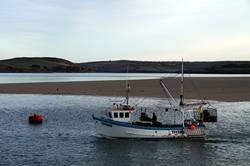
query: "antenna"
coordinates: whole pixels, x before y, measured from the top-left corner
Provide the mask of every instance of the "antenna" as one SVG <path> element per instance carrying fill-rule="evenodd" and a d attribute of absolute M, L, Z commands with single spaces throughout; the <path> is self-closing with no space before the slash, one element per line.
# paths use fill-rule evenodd
<path fill-rule="evenodd" d="M 183 100 L 184 94 L 184 67 L 183 63 L 184 65 L 183 59 L 182 57 L 181 68 L 181 74 L 182 72 L 181 77 L 181 89 L 180 100 L 180 104 L 178 105 L 183 106 L 184 104 L 184 98 Z"/>

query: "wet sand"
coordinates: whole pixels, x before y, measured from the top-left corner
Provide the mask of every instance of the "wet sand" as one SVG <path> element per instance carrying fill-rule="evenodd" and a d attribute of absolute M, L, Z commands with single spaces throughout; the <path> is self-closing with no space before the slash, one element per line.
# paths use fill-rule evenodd
<path fill-rule="evenodd" d="M 109 96 L 121 96 L 125 95 L 125 81 L 91 81 L 89 82 L 64 82 L 42 83 L 29 83 L 7 84 L 0 84 L 0 93 L 17 94 L 51 94 L 74 95 L 86 95 Z M 202 99 L 222 101 L 250 101 L 250 77 L 208 77 L 195 77 L 191 78 L 185 78 L 184 90 L 184 94 L 186 99 Z M 129 81 L 131 89 L 130 96 L 156 97 L 165 97 L 165 95 L 159 84 L 159 80 L 155 79 L 150 80 L 135 80 Z M 180 90 L 180 78 L 166 78 L 164 82 L 174 97 L 178 97 Z"/>

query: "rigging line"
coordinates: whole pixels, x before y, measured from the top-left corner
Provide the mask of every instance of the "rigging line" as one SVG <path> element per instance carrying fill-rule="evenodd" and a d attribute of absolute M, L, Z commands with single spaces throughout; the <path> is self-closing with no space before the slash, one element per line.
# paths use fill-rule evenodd
<path fill-rule="evenodd" d="M 163 89 L 168 96 L 169 96 L 173 103 L 177 104 L 175 100 L 169 90 L 165 85 L 163 81 L 160 82 Z"/>
<path fill-rule="evenodd" d="M 166 97 L 169 104 L 172 109 L 173 107 L 173 106 L 167 94 L 165 92 L 164 94 Z M 161 80 L 160 79 L 160 81 L 161 81 Z"/>
<path fill-rule="evenodd" d="M 171 108 L 176 108 L 172 105 L 176 105 L 177 103 L 177 102 L 173 97 L 167 88 L 168 92 L 168 94 L 164 93 L 168 101 Z M 175 76 L 170 78 L 173 78 L 175 80 L 179 79 L 177 80 L 179 80 L 181 73 L 178 73 L 174 75 Z M 167 77 L 162 77 L 162 79 L 161 77 L 162 81 Z M 173 101 L 170 100 L 171 98 L 172 100 Z M 176 104 L 173 104 L 174 103 Z"/>
<path fill-rule="evenodd" d="M 169 104 L 172 109 L 173 107 L 173 106 L 167 94 L 165 92 L 164 94 L 166 97 Z"/>

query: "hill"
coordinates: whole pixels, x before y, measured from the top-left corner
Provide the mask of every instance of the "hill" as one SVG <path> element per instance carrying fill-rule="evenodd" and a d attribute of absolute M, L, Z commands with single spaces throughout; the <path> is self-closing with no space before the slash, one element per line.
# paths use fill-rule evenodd
<path fill-rule="evenodd" d="M 87 69 L 86 69 L 78 64 L 73 63 L 69 61 L 63 59 L 46 57 L 42 58 L 29 58 L 24 57 L 20 58 L 16 58 L 5 60 L 1 60 L 0 63 L 0 72 L 33 72 L 38 73 L 57 72 L 85 72 L 89 70 Z"/>
<path fill-rule="evenodd" d="M 139 61 L 130 61 L 123 60 L 119 61 L 103 61 L 97 62 L 81 63 L 81 66 L 86 68 L 90 68 L 92 71 L 97 72 L 123 73 L 128 71 L 127 70 L 127 66 L 129 69 L 129 73 L 180 73 L 181 71 L 181 62 L 176 61 L 168 62 L 161 62 Z M 184 62 L 184 72 L 187 73 L 198 73 L 225 74 L 250 74 L 250 61 L 220 61 L 216 62 Z"/>
<path fill-rule="evenodd" d="M 140 61 L 129 61 L 125 60 L 115 61 L 101 61 L 97 62 L 77 63 L 70 62 L 70 61 L 58 58 L 43 57 L 37 58 L 31 58 L 23 57 L 21 58 L 16 58 L 4 60 L 0 60 L 0 72 L 28 72 L 37 73 L 60 72 L 97 72 L 120 73 L 126 73 L 128 68 L 128 73 L 180 73 L 181 67 L 181 62 L 176 61 L 164 62 Z M 250 74 L 250 61 L 217 61 L 213 62 L 184 62 L 184 73 L 195 73 L 228 74 Z"/>

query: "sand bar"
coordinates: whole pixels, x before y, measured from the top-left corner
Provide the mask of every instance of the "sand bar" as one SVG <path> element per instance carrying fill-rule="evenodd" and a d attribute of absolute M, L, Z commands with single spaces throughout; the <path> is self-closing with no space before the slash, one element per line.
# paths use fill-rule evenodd
<path fill-rule="evenodd" d="M 64 82 L 42 83 L 29 83 L 7 84 L 0 84 L 0 93 L 17 94 L 52 94 L 75 95 L 87 95 L 110 96 L 121 96 L 125 95 L 125 81 L 90 81 L 88 82 Z M 185 98 L 190 99 L 204 99 L 222 101 L 250 101 L 250 77 L 191 77 L 185 78 L 185 82 L 184 87 Z M 150 80 L 135 80 L 129 81 L 131 86 L 131 96 L 156 97 L 165 97 L 165 95 L 159 84 L 159 80 L 155 79 Z M 167 78 L 163 80 L 167 86 L 170 90 L 174 97 L 178 97 L 180 90 L 180 78 Z"/>

